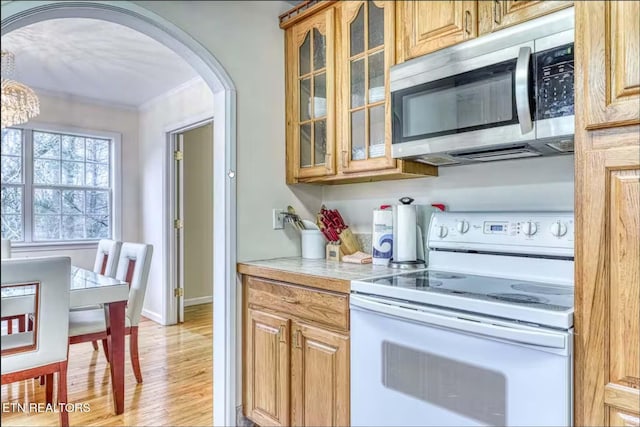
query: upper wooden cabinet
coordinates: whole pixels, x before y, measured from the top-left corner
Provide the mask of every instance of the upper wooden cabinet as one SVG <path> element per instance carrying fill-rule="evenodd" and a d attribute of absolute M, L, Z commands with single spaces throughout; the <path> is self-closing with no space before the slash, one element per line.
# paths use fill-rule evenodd
<path fill-rule="evenodd" d="M 401 53 L 401 62 L 416 57 L 474 38 L 478 35 L 478 1 L 400 1 L 396 2 L 398 14 L 398 49 Z"/>
<path fill-rule="evenodd" d="M 576 88 L 582 87 L 588 90 L 581 105 L 576 104 L 576 109 L 580 107 L 584 108 L 584 126 L 588 129 L 595 129 L 640 123 L 640 1 L 590 1 L 576 3 L 576 39 L 580 38 L 582 49 L 576 49 L 576 62 L 581 68 L 577 74 L 583 78 L 581 82 L 576 81 Z"/>
<path fill-rule="evenodd" d="M 514 25 L 573 5 L 573 1 L 551 1 L 547 0 L 543 1 L 511 0 L 486 0 L 478 2 L 479 6 L 479 28 L 480 34 L 484 34 Z"/>
<path fill-rule="evenodd" d="M 343 1 L 339 2 L 321 2 L 292 19 L 293 23 L 284 25 L 286 50 L 287 180 L 289 184 L 301 182 L 329 184 L 398 179 L 437 175 L 437 168 L 429 165 L 393 159 L 391 155 L 391 106 L 389 94 L 389 69 L 395 62 L 395 3 L 391 1 Z"/>
<path fill-rule="evenodd" d="M 338 34 L 339 43 L 337 108 L 339 120 L 338 129 L 340 151 L 337 169 L 346 173 L 395 167 L 395 161 L 391 156 L 391 108 L 389 95 L 389 70 L 394 61 L 394 28 L 395 10 L 393 2 L 386 1 L 346 1 L 341 7 Z"/>
<path fill-rule="evenodd" d="M 293 27 L 287 42 L 287 72 L 288 92 L 291 98 L 287 119 L 290 158 L 288 164 L 289 173 L 294 178 L 308 178 L 335 174 L 334 142 L 335 132 L 335 109 L 334 86 L 336 77 L 334 68 L 335 54 L 334 8 L 329 8 L 312 16 Z"/>

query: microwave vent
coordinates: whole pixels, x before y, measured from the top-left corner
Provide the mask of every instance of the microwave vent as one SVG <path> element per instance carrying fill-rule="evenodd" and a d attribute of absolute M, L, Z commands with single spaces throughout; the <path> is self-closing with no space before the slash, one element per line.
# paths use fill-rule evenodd
<path fill-rule="evenodd" d="M 574 152 L 574 140 L 572 139 L 563 139 L 556 142 L 548 143 L 546 145 L 555 150 L 561 152 Z"/>
<path fill-rule="evenodd" d="M 418 162 L 435 166 L 441 166 L 448 165 L 459 164 L 460 162 L 454 159 L 448 157 L 436 156 L 425 156 L 414 160 Z"/>
<path fill-rule="evenodd" d="M 465 152 L 451 153 L 454 157 L 466 160 L 483 162 L 484 161 L 505 160 L 519 158 L 540 156 L 541 153 L 526 145 L 512 147 L 498 148 L 485 150 L 469 151 Z"/>

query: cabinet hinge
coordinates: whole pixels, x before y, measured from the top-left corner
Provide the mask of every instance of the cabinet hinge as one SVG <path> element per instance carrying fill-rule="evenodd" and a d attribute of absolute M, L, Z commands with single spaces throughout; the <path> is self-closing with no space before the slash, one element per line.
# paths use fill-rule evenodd
<path fill-rule="evenodd" d="M 183 224 L 182 220 L 178 219 L 175 219 L 174 222 L 174 228 L 177 229 L 181 229 L 183 228 Z"/>
<path fill-rule="evenodd" d="M 174 297 L 183 297 L 184 295 L 184 288 L 174 288 Z"/>
<path fill-rule="evenodd" d="M 175 150 L 177 151 L 174 151 L 174 158 L 176 161 L 180 161 L 183 160 L 183 152 L 179 150 Z"/>

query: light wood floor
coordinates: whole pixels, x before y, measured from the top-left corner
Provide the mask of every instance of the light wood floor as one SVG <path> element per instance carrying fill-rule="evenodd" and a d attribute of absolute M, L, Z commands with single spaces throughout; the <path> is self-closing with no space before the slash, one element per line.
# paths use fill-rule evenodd
<path fill-rule="evenodd" d="M 111 394 L 109 371 L 101 346 L 99 351 L 94 351 L 90 343 L 78 344 L 70 346 L 68 380 L 68 403 L 89 403 L 90 412 L 70 413 L 70 426 L 157 426 L 212 426 L 213 384 L 212 361 L 212 304 L 185 307 L 185 324 L 165 327 L 143 318 L 140 324 L 139 335 L 140 361 L 144 383 L 137 385 L 129 362 L 128 338 L 125 338 L 125 413 L 118 416 L 114 415 Z M 42 426 L 59 424 L 58 414 L 5 412 L 12 402 L 45 402 L 44 390 L 35 379 L 2 386 L 1 399 L 3 406 L 1 421 L 3 426 Z"/>

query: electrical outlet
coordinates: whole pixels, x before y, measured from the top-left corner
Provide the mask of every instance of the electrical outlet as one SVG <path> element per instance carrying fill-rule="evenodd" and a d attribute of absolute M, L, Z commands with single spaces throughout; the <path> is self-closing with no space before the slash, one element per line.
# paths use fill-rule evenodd
<path fill-rule="evenodd" d="M 283 209 L 279 209 L 275 208 L 272 211 L 272 226 L 273 230 L 284 229 L 284 216 L 280 215 L 285 211 Z"/>

